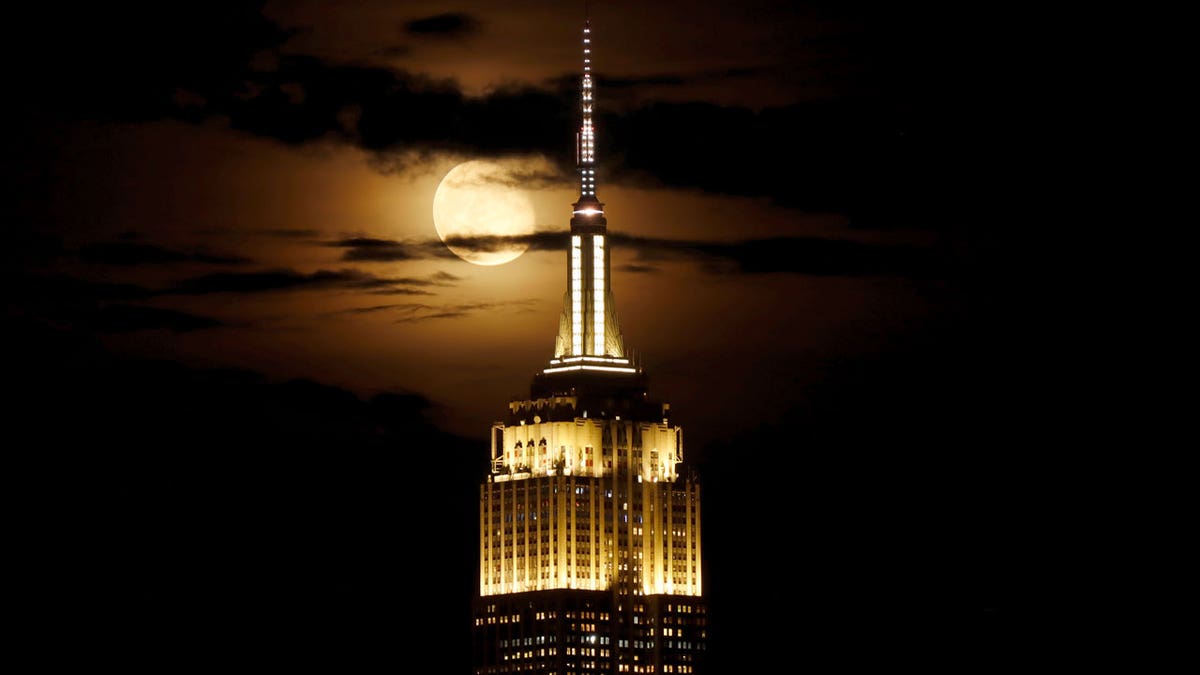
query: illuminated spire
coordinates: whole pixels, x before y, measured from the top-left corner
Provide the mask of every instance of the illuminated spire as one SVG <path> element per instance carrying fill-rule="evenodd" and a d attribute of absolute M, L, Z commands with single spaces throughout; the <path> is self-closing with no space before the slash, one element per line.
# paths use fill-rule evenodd
<path fill-rule="evenodd" d="M 596 197 L 593 113 L 593 83 L 591 71 L 592 38 L 589 17 L 584 24 L 582 39 L 583 72 L 581 86 L 581 126 L 577 138 L 577 165 L 580 175 L 580 197 L 574 205 L 571 223 L 571 241 L 568 262 L 568 284 L 554 358 L 545 373 L 563 372 L 567 370 L 591 370 L 632 373 L 636 371 L 624 354 L 623 340 L 618 322 L 610 285 L 610 263 L 604 206 Z"/>
<path fill-rule="evenodd" d="M 595 135 L 592 116 L 593 110 L 593 82 L 591 72 L 591 34 L 590 17 L 585 19 L 582 41 L 583 70 L 581 86 L 581 128 L 577 135 L 577 165 L 580 175 L 581 186 L 580 203 L 598 202 L 595 193 Z"/>

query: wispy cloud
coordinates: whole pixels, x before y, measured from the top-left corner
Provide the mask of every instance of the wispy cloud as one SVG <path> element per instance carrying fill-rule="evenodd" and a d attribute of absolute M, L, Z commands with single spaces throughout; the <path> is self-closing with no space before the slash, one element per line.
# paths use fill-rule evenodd
<path fill-rule="evenodd" d="M 784 273 L 853 276 L 935 276 L 946 272 L 946 262 L 934 248 L 866 243 L 845 239 L 810 237 L 779 237 L 725 241 L 647 237 L 620 232 L 609 232 L 613 246 L 636 252 L 636 260 L 621 269 L 631 273 L 653 273 L 657 269 L 648 263 L 659 261 L 693 262 L 711 274 L 743 274 Z M 453 236 L 443 241 L 437 239 L 405 242 L 377 239 L 343 239 L 325 245 L 348 248 L 343 260 L 409 260 L 450 256 L 447 246 L 485 254 L 524 245 L 528 251 L 566 251 L 570 232 L 563 230 L 543 230 L 526 235 Z M 390 282 L 411 286 L 446 285 L 432 278 L 397 278 Z"/>
<path fill-rule="evenodd" d="M 438 304 L 421 303 L 417 302 L 380 304 L 349 308 L 328 313 L 327 316 L 392 313 L 396 315 L 395 322 L 400 323 L 413 323 L 438 319 L 462 318 L 474 314 L 501 309 L 520 312 L 530 311 L 537 301 L 533 299 L 514 300 L 487 302 Z"/>
<path fill-rule="evenodd" d="M 327 246 L 346 249 L 341 259 L 350 262 L 392 262 L 419 259 L 429 257 L 424 245 L 383 239 L 356 237 L 329 242 Z"/>
<path fill-rule="evenodd" d="M 377 305 L 344 309 L 328 313 L 328 316 L 341 315 L 371 314 L 394 309 L 406 306 L 403 304 L 394 304 L 389 304 Z"/>
<path fill-rule="evenodd" d="M 404 277 L 381 279 L 387 283 L 414 286 L 452 286 L 463 278 L 444 271 L 439 271 L 424 277 Z"/>
<path fill-rule="evenodd" d="M 565 251 L 569 240 L 569 232 L 562 230 L 543 230 L 524 235 L 505 236 L 501 235 L 471 236 L 455 236 L 447 237 L 444 241 L 445 245 L 477 252 L 491 252 L 510 249 L 515 245 L 522 245 L 533 251 L 542 251 L 546 250 Z"/>
<path fill-rule="evenodd" d="M 697 263 L 706 272 L 716 274 L 788 273 L 818 275 L 866 276 L 875 275 L 900 276 L 928 276 L 946 273 L 946 262 L 935 249 L 925 247 L 872 244 L 843 239 L 808 237 L 780 237 L 723 241 L 647 237 L 612 231 L 608 236 L 614 246 L 635 251 L 636 261 L 623 267 L 624 271 L 635 273 L 652 273 L 656 269 L 647 263 L 658 261 L 676 261 Z M 538 231 L 530 235 L 502 236 L 450 237 L 445 244 L 478 252 L 488 252 L 509 248 L 516 244 L 527 246 L 529 251 L 566 251 L 569 232 L 559 231 Z M 442 246 L 435 240 L 424 247 Z"/>
<path fill-rule="evenodd" d="M 505 308 L 515 309 L 519 311 L 530 311 L 537 301 L 533 299 L 522 299 L 518 300 L 454 304 L 435 306 L 420 304 L 411 304 L 398 307 L 402 316 L 395 321 L 399 323 L 414 323 L 428 320 L 461 318 L 471 315 L 496 309 Z"/>
<path fill-rule="evenodd" d="M 416 241 L 402 241 L 372 238 L 349 238 L 326 242 L 326 246 L 345 249 L 341 259 L 347 262 L 398 262 L 423 259 L 452 258 L 456 256 L 446 246 L 451 246 L 469 251 L 483 253 L 511 249 L 515 246 L 525 246 L 529 250 L 565 250 L 569 234 L 563 230 L 544 230 L 525 235 L 509 236 L 477 236 L 473 237 L 455 236 L 443 240 L 435 239 Z M 460 280 L 443 278 L 443 282 Z"/>
<path fill-rule="evenodd" d="M 807 237 L 780 237 L 724 242 L 651 238 L 618 233 L 609 235 L 615 244 L 628 246 L 636 250 L 640 261 L 669 260 L 684 260 L 698 263 L 704 271 L 715 274 L 743 274 L 788 273 L 828 276 L 935 276 L 946 272 L 946 265 L 933 249 L 923 247 L 868 244 L 848 240 Z"/>
<path fill-rule="evenodd" d="M 485 253 L 511 249 L 517 246 L 523 246 L 530 250 L 563 250 L 569 237 L 567 232 L 546 230 L 526 235 L 506 236 L 454 236 L 444 239 L 433 239 L 418 241 L 403 241 L 369 238 L 350 238 L 327 242 L 326 246 L 345 249 L 341 259 L 347 262 L 399 262 L 424 259 L 454 258 L 455 254 L 449 250 L 448 246 L 472 252 Z"/>
<path fill-rule="evenodd" d="M 183 251 L 153 244 L 130 241 L 112 241 L 84 244 L 79 251 L 80 260 L 88 263 L 121 266 L 182 263 L 188 262 L 221 265 L 238 265 L 251 262 L 244 257 L 227 254 L 218 254 L 202 251 Z"/>
<path fill-rule="evenodd" d="M 457 278 L 452 275 L 436 273 L 427 277 L 415 278 L 394 278 L 380 277 L 356 269 L 322 270 L 306 274 L 291 270 L 283 269 L 245 273 L 220 273 L 200 276 L 181 280 L 162 292 L 166 294 L 183 295 L 199 295 L 221 293 L 257 293 L 288 290 L 333 288 L 360 289 L 375 294 L 431 295 L 434 293 L 411 286 L 450 286 Z"/>
<path fill-rule="evenodd" d="M 408 317 L 397 320 L 398 323 L 408 323 L 436 319 L 461 318 L 467 316 L 471 312 L 463 310 L 449 310 L 445 311 L 427 314 L 419 316 Z"/>
<path fill-rule="evenodd" d="M 391 288 L 379 288 L 368 292 L 373 295 L 396 295 L 419 296 L 430 296 L 435 295 L 435 293 L 421 289 L 395 287 Z"/>
<path fill-rule="evenodd" d="M 300 273 L 290 270 L 273 270 L 269 271 L 242 273 L 219 273 L 190 278 L 179 281 L 170 288 L 166 293 L 182 295 L 195 295 L 221 293 L 254 293 L 308 287 L 346 286 L 371 281 L 368 276 L 352 270 L 330 271 L 322 270 L 309 274 Z"/>

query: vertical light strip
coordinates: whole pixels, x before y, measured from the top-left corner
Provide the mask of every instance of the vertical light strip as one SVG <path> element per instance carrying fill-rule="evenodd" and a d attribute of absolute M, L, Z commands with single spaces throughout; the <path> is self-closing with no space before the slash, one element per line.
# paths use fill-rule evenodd
<path fill-rule="evenodd" d="M 593 308 L 593 350 L 596 355 L 605 355 L 605 279 L 604 275 L 605 265 L 604 237 L 600 235 L 593 235 L 593 291 L 594 295 Z"/>
<path fill-rule="evenodd" d="M 572 235 L 571 272 L 572 315 L 572 355 L 583 355 L 583 331 L 581 236 Z"/>
<path fill-rule="evenodd" d="M 593 109 L 593 84 L 590 74 L 585 74 L 582 83 L 582 123 L 583 147 L 584 151 L 583 158 L 585 162 L 591 162 L 594 158 L 593 150 L 594 132 L 592 115 Z"/>
<path fill-rule="evenodd" d="M 588 169 L 594 162 L 594 132 L 592 116 L 593 95 L 592 90 L 593 84 L 590 72 L 591 67 L 590 28 L 584 27 L 583 58 L 584 74 L 582 80 L 582 121 L 580 135 L 580 155 L 579 160 L 584 168 L 581 172 L 581 190 L 582 196 L 591 197 L 595 196 L 594 177 L 593 172 Z"/>
<path fill-rule="evenodd" d="M 481 596 L 492 595 L 490 555 L 491 551 L 491 500 L 493 483 L 489 480 L 481 488 L 480 519 L 480 572 Z"/>

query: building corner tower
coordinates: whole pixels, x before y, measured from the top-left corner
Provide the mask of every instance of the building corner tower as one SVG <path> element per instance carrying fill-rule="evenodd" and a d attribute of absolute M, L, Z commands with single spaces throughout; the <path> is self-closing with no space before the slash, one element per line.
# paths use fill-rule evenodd
<path fill-rule="evenodd" d="M 643 368 L 626 355 L 609 281 L 611 264 L 604 207 L 596 195 L 595 142 L 591 61 L 591 21 L 584 24 L 581 123 L 576 142 L 581 194 L 573 206 L 568 254 L 567 285 L 553 356 L 533 380 L 529 399 L 510 401 L 505 419 L 492 426 L 490 472 L 480 487 L 479 592 L 473 608 L 473 658 L 475 675 L 522 672 L 561 675 L 592 673 L 700 673 L 707 644 L 707 610 L 702 595 L 700 483 L 683 469 L 682 429 L 672 423 L 669 405 L 650 399 Z"/>

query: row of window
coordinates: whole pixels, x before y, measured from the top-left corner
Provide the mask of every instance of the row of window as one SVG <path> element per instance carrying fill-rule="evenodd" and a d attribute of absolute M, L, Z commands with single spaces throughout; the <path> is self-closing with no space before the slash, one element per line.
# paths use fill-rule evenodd
<path fill-rule="evenodd" d="M 507 615 L 497 616 L 480 617 L 476 619 L 476 625 L 487 625 L 517 623 L 521 622 L 518 614 Z"/>

